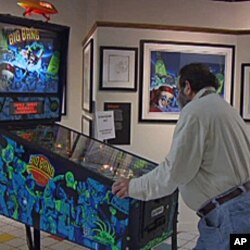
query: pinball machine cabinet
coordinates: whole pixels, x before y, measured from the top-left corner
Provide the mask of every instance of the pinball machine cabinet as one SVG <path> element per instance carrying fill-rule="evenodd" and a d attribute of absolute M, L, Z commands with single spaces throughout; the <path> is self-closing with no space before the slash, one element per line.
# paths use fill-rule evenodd
<path fill-rule="evenodd" d="M 110 250 L 127 249 L 150 249 L 159 244 L 167 238 L 172 237 L 172 249 L 176 249 L 176 232 L 178 197 L 178 190 L 170 195 L 160 199 L 145 202 L 129 198 L 121 199 L 111 193 L 111 187 L 114 181 L 121 177 L 128 178 L 138 177 L 152 170 L 157 164 L 84 135 L 58 124 L 52 125 L 39 125 L 27 128 L 10 128 L 6 129 L 0 128 L 0 213 L 8 217 L 34 228 L 76 243 L 91 249 L 105 249 Z"/>

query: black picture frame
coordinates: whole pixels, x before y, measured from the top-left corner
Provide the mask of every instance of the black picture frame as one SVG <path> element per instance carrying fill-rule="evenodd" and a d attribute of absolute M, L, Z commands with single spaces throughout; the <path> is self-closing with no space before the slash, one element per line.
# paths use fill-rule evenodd
<path fill-rule="evenodd" d="M 94 43 L 93 39 L 90 39 L 83 48 L 82 53 L 82 109 L 87 112 L 92 113 L 93 111 L 92 101 L 93 101 L 93 66 Z"/>
<path fill-rule="evenodd" d="M 105 91 L 137 91 L 138 64 L 138 48 L 132 47 L 120 47 L 104 46 L 100 46 L 100 80 L 99 89 Z"/>
<path fill-rule="evenodd" d="M 240 108 L 240 113 L 245 122 L 249 122 L 250 120 L 250 95 L 249 97 L 250 89 L 250 63 L 245 63 L 241 64 L 241 89 Z"/>
<path fill-rule="evenodd" d="M 82 115 L 81 124 L 81 132 L 86 135 L 88 136 L 92 136 L 92 119 L 89 117 L 85 115 Z"/>
<path fill-rule="evenodd" d="M 63 91 L 62 102 L 62 110 L 61 114 L 64 116 L 68 115 L 67 114 L 67 87 L 66 83 L 63 87 Z"/>
<path fill-rule="evenodd" d="M 115 145 L 130 145 L 131 143 L 131 103 L 127 102 L 104 102 L 104 111 L 113 111 L 114 113 L 115 134 L 117 136 L 113 139 L 108 139 L 108 143 Z"/>

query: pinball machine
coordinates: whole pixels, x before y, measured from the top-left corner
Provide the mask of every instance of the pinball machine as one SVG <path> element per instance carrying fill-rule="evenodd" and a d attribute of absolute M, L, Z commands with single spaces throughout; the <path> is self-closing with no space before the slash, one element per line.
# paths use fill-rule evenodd
<path fill-rule="evenodd" d="M 15 17 L 7 15 L 0 15 L 0 155 L 0 214 L 25 224 L 29 249 L 40 250 L 40 230 L 92 249 L 100 250 L 137 249 L 150 249 L 159 244 L 167 238 L 172 237 L 172 249 L 177 249 L 176 229 L 178 202 L 178 191 L 163 198 L 145 202 L 129 198 L 121 199 L 111 193 L 111 189 L 113 182 L 121 177 L 130 178 L 141 176 L 155 168 L 155 163 L 136 155 L 114 147 L 59 124 L 61 116 L 63 89 L 65 88 L 69 31 L 68 27 Z M 31 232 L 33 227 L 33 240 Z"/>

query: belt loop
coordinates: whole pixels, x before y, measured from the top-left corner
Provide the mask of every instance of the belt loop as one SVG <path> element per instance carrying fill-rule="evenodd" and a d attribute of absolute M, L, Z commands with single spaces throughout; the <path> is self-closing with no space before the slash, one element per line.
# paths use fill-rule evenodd
<path fill-rule="evenodd" d="M 244 184 L 237 187 L 240 189 L 241 189 L 241 191 L 245 193 L 246 191 L 247 193 L 247 190 L 245 186 L 244 185 Z"/>
<path fill-rule="evenodd" d="M 211 201 L 216 207 L 217 209 L 220 205 L 220 203 L 215 199 L 217 198 L 213 198 Z"/>
<path fill-rule="evenodd" d="M 199 210 L 195 213 L 201 218 L 204 216 L 203 212 L 202 214 Z"/>

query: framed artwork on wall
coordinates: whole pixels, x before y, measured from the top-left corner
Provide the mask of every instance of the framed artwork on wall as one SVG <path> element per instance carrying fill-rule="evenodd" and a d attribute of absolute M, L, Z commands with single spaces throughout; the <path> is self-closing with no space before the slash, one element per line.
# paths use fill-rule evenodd
<path fill-rule="evenodd" d="M 66 115 L 67 111 L 66 98 L 67 100 L 66 96 L 67 94 L 66 87 L 68 86 L 63 86 L 63 90 L 62 103 L 62 115 Z"/>
<path fill-rule="evenodd" d="M 92 39 L 83 47 L 82 56 L 83 61 L 82 70 L 82 109 L 90 113 L 92 112 L 92 105 L 93 85 L 93 39 Z"/>
<path fill-rule="evenodd" d="M 137 91 L 137 78 L 138 56 L 138 48 L 122 47 L 109 47 L 101 46 L 100 49 L 100 90 L 107 90 L 130 91 Z"/>
<path fill-rule="evenodd" d="M 82 133 L 88 136 L 91 136 L 92 134 L 92 122 L 91 118 L 85 115 L 82 115 L 81 129 Z"/>
<path fill-rule="evenodd" d="M 227 101 L 232 103 L 233 83 L 234 55 L 235 51 L 234 45 L 206 44 L 158 41 L 146 40 L 140 40 L 140 68 L 139 111 L 139 122 L 175 122 L 178 120 L 180 110 L 177 104 L 176 98 L 178 94 L 178 87 L 177 89 L 179 70 L 184 66 L 191 63 L 205 63 L 216 76 L 219 82 L 219 88 L 217 92 Z"/>
<path fill-rule="evenodd" d="M 250 63 L 248 64 L 242 64 L 241 67 L 241 98 L 240 113 L 242 117 L 245 121 L 250 121 Z"/>
<path fill-rule="evenodd" d="M 131 103 L 115 102 L 104 102 L 104 111 L 108 111 L 113 110 L 114 114 L 114 118 L 115 132 L 116 137 L 113 139 L 109 139 L 108 142 L 114 145 L 130 145 L 131 141 Z"/>

